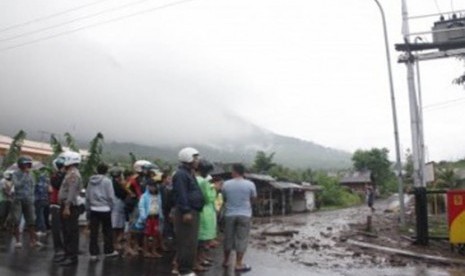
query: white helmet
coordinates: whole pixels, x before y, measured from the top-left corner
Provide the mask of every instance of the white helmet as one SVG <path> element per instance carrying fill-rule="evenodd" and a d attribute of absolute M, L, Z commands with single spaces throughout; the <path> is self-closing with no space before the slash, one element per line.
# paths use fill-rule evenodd
<path fill-rule="evenodd" d="M 64 167 L 77 164 L 81 163 L 81 156 L 79 153 L 71 151 L 67 151 L 59 155 L 64 159 L 63 165 L 66 166 Z"/>
<path fill-rule="evenodd" d="M 7 171 L 3 172 L 3 178 L 8 179 L 6 180 L 11 180 L 11 179 L 13 175 L 14 171 L 10 170 L 5 170 Z"/>
<path fill-rule="evenodd" d="M 142 172 L 144 167 L 145 166 L 149 166 L 153 164 L 149 161 L 145 160 L 138 160 L 134 163 L 133 167 L 134 171 L 138 173 Z"/>
<path fill-rule="evenodd" d="M 190 147 L 186 147 L 186 148 L 181 149 L 179 153 L 178 154 L 178 158 L 180 162 L 189 163 L 193 162 L 194 160 L 194 156 L 199 155 L 199 151 L 194 148 Z"/>

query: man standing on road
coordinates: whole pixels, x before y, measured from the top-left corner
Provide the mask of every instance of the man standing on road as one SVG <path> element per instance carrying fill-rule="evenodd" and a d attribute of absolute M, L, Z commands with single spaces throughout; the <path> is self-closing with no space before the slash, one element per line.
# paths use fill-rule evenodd
<path fill-rule="evenodd" d="M 112 221 L 111 215 L 115 200 L 113 185 L 110 179 L 106 175 L 108 171 L 108 166 L 102 163 L 97 166 L 97 174 L 92 176 L 91 177 L 87 186 L 86 195 L 86 204 L 87 216 L 89 220 L 90 235 L 89 250 L 91 256 L 91 260 L 96 261 L 100 252 L 99 242 L 98 240 L 100 225 L 102 230 L 104 245 L 104 251 L 105 257 L 114 257 L 119 254 L 115 251 L 114 252 Z"/>
<path fill-rule="evenodd" d="M 225 202 L 224 255 L 223 267 L 228 267 L 230 254 L 232 250 L 236 250 L 236 255 L 235 272 L 247 272 L 251 270 L 251 267 L 243 263 L 243 258 L 247 248 L 251 224 L 252 210 L 252 201 L 257 196 L 255 184 L 248 180 L 244 179 L 245 167 L 241 164 L 234 164 L 232 168 L 232 179 L 225 182 L 223 188 L 223 194 Z"/>
<path fill-rule="evenodd" d="M 61 204 L 62 216 L 62 226 L 65 255 L 59 264 L 63 266 L 67 266 L 76 265 L 78 261 L 79 239 L 79 229 L 78 220 L 79 216 L 78 203 L 78 198 L 82 185 L 82 181 L 78 166 L 81 161 L 81 157 L 79 153 L 70 151 L 64 153 L 61 155 L 64 159 L 64 165 L 66 173 L 59 191 L 58 198 Z"/>
<path fill-rule="evenodd" d="M 15 248 L 22 248 L 22 243 L 21 243 L 19 227 L 21 221 L 21 217 L 24 216 L 30 238 L 30 243 L 31 247 L 40 246 L 42 245 L 37 240 L 37 236 L 35 232 L 35 223 L 34 190 L 35 182 L 31 174 L 32 158 L 25 156 L 21 156 L 17 162 L 18 170 L 13 173 L 12 178 L 12 182 L 14 189 L 13 201 L 11 210 L 14 220 L 14 236 L 16 240 Z"/>
<path fill-rule="evenodd" d="M 199 159 L 199 152 L 193 148 L 188 147 L 181 150 L 178 155 L 179 160 L 181 163 L 173 178 L 173 190 L 175 201 L 175 229 L 177 249 L 177 262 L 180 275 L 196 276 L 193 270 L 197 252 L 197 245 L 199 229 L 199 213 L 202 209 L 204 204 L 204 198 L 196 179 L 194 170 L 198 165 Z"/>
<path fill-rule="evenodd" d="M 64 257 L 65 252 L 64 251 L 63 239 L 62 230 L 62 215 L 60 203 L 58 198 L 58 194 L 63 180 L 65 176 L 64 159 L 61 156 L 53 160 L 52 164 L 54 168 L 54 172 L 51 178 L 51 191 L 49 199 L 50 206 L 51 220 L 51 225 L 52 237 L 54 249 L 54 254 L 53 261 L 56 262 L 61 261 Z"/>

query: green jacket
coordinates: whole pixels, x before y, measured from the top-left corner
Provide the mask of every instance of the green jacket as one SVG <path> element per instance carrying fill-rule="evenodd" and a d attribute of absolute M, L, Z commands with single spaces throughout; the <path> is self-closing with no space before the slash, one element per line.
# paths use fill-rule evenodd
<path fill-rule="evenodd" d="M 215 239 L 217 234 L 217 220 L 215 206 L 215 201 L 217 194 L 216 190 L 212 186 L 210 182 L 203 177 L 197 176 L 197 181 L 204 197 L 205 203 L 204 207 L 200 213 L 199 240 L 202 241 L 206 241 Z"/>

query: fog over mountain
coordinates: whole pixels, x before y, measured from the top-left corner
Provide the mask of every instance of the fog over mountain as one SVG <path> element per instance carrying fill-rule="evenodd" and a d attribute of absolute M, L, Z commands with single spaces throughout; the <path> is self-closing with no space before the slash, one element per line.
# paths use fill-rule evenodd
<path fill-rule="evenodd" d="M 133 152 L 137 157 L 152 160 L 158 158 L 172 162 L 176 161 L 177 151 L 184 146 L 195 146 L 205 158 L 218 162 L 243 162 L 251 165 L 257 151 L 261 150 L 270 153 L 275 151 L 275 161 L 286 166 L 297 168 L 330 169 L 346 168 L 350 166 L 350 154 L 346 152 L 329 148 L 310 142 L 286 136 L 278 135 L 233 116 L 227 116 L 220 112 L 210 119 L 205 117 L 203 124 L 184 125 L 181 121 L 179 125 L 172 119 L 173 126 L 183 127 L 192 132 L 184 132 L 176 127 L 164 128 L 156 127 L 139 130 L 134 126 L 129 129 L 148 135 L 141 137 L 120 130 L 122 126 L 115 122 L 108 121 L 92 122 L 87 123 L 83 121 L 78 124 L 85 126 L 95 124 L 96 129 L 84 128 L 78 132 L 73 133 L 83 146 L 92 138 L 99 129 L 103 132 L 106 140 L 104 148 L 106 156 L 115 159 L 127 159 L 129 152 Z M 51 130 L 52 125 L 40 121 L 32 125 L 26 122 L 22 126 L 28 133 L 28 138 L 46 141 L 49 137 L 49 131 L 56 133 L 59 137 L 65 130 Z M 15 134 L 17 125 L 7 121 L 1 132 L 11 135 Z M 173 135 L 171 140 L 163 140 L 170 135 Z M 49 129 L 45 133 L 39 129 Z M 209 136 L 203 136 L 206 132 Z"/>

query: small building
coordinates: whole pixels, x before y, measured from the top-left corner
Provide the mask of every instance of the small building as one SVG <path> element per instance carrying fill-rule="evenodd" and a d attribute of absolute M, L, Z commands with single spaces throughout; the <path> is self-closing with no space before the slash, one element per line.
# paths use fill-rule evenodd
<path fill-rule="evenodd" d="M 315 193 L 322 189 L 316 186 L 305 186 L 290 182 L 278 181 L 274 178 L 268 175 L 258 174 L 246 174 L 245 177 L 255 183 L 257 191 L 257 198 L 253 205 L 253 211 L 255 216 L 261 216 L 284 215 L 293 213 L 311 211 L 316 208 L 316 198 Z"/>
<path fill-rule="evenodd" d="M 365 191 L 365 185 L 373 185 L 373 183 L 371 177 L 371 172 L 369 171 L 358 171 L 354 172 L 348 173 L 341 178 L 340 183 L 341 186 L 347 187 L 350 191 L 358 193 L 364 193 Z"/>
<path fill-rule="evenodd" d="M 35 160 L 44 162 L 53 155 L 53 150 L 50 144 L 46 143 L 29 140 L 24 140 L 21 149 L 21 154 L 29 156 Z M 13 140 L 10 136 L 0 135 L 0 160 L 3 160 L 7 153 Z M 89 155 L 88 150 L 80 150 L 80 154 L 85 157 Z M 66 147 L 63 147 L 64 150 L 70 150 Z"/>
<path fill-rule="evenodd" d="M 317 193 L 322 192 L 322 186 L 313 185 L 309 183 L 304 182 L 301 186 L 301 190 L 294 191 L 294 200 L 292 208 L 293 212 L 300 212 L 313 211 L 319 208 L 320 204 L 317 199 Z"/>

